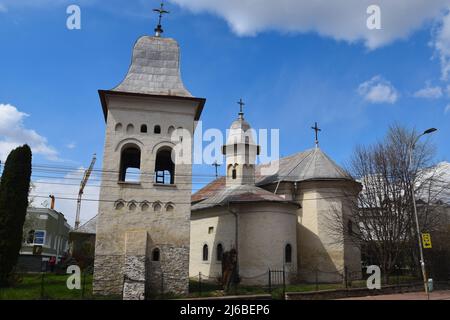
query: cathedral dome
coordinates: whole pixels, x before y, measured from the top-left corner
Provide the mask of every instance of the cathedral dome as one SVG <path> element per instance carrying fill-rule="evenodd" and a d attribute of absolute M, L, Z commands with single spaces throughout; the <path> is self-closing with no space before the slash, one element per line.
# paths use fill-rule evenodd
<path fill-rule="evenodd" d="M 178 44 L 174 39 L 148 36 L 142 36 L 136 43 L 133 50 L 132 61 L 128 72 L 125 78 L 113 91 L 132 93 L 162 95 L 186 97 L 192 97 L 191 93 L 185 88 L 181 79 L 180 70 L 180 49 Z"/>

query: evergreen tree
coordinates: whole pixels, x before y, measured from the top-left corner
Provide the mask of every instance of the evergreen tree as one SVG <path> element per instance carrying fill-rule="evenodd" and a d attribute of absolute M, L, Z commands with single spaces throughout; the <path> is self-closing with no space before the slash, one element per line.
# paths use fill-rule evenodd
<path fill-rule="evenodd" d="M 22 243 L 23 227 L 25 221 L 28 204 L 28 195 L 30 186 L 32 153 L 28 144 L 13 150 L 9 155 L 5 163 L 3 172 L 0 183 L 0 286 L 4 286 L 8 284 L 9 277 L 17 262 Z"/>

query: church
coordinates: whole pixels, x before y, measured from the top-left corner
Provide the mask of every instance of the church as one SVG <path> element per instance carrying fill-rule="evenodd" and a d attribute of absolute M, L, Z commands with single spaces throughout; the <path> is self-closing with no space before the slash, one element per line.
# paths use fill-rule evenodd
<path fill-rule="evenodd" d="M 163 37 L 161 17 L 166 11 L 160 8 L 160 22 L 153 36 L 144 36 L 138 39 L 133 49 L 131 65 L 125 78 L 116 88 L 99 91 L 106 127 L 99 211 L 97 217 L 93 294 L 106 295 L 122 295 L 124 299 L 134 300 L 162 293 L 188 295 L 189 278 L 200 275 L 213 280 L 221 276 L 223 254 L 234 249 L 242 285 L 267 285 L 267 273 L 269 269 L 286 271 L 286 281 L 313 281 L 314 277 L 323 282 L 340 282 L 344 268 L 355 273 L 361 270 L 360 251 L 343 237 L 339 243 L 332 239 L 326 226 L 328 221 L 336 212 L 346 221 L 350 221 L 350 203 L 361 190 L 360 184 L 355 181 L 320 149 L 318 143 L 310 149 L 279 160 L 275 163 L 278 168 L 277 173 L 266 175 L 264 169 L 268 164 L 256 165 L 260 149 L 249 132 L 251 128 L 242 109 L 231 124 L 230 133 L 223 148 L 226 165 L 226 176 L 217 179 L 192 195 L 192 164 L 182 161 L 174 151 L 187 135 L 193 136 L 207 99 L 193 96 L 185 87 L 180 76 L 180 48 L 176 40 Z M 183 157 L 192 159 L 192 144 L 183 149 Z"/>

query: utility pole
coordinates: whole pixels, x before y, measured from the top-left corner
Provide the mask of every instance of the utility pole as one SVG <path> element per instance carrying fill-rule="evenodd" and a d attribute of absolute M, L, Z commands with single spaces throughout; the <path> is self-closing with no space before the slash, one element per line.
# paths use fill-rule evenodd
<path fill-rule="evenodd" d="M 80 187 L 77 200 L 77 207 L 75 225 L 75 229 L 76 231 L 79 227 L 80 223 L 80 218 L 81 202 L 84 189 L 88 181 L 94 167 L 96 160 L 96 154 L 94 154 L 93 158 L 89 167 L 85 172 L 82 180 L 80 184 Z"/>
<path fill-rule="evenodd" d="M 429 293 L 427 281 L 427 276 L 424 257 L 423 252 L 420 227 L 419 222 L 416 202 L 415 193 L 415 183 L 414 178 L 411 174 L 411 194 L 412 198 L 414 215 L 418 240 L 420 257 L 420 262 L 423 280 L 425 292 L 427 297 L 429 301 Z M 413 142 L 409 148 L 409 164 L 408 169 L 412 170 L 413 158 L 413 153 L 416 145 L 420 138 L 425 135 L 435 132 L 438 129 L 432 128 L 427 130 L 422 134 L 417 137 Z"/>

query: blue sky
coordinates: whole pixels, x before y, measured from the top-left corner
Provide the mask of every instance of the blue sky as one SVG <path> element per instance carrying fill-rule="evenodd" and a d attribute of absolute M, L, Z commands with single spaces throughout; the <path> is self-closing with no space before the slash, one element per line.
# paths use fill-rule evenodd
<path fill-rule="evenodd" d="M 204 127 L 226 130 L 237 115 L 238 109 L 236 102 L 241 96 L 246 102 L 246 117 L 254 128 L 280 128 L 280 153 L 285 156 L 314 146 L 314 132 L 309 128 L 317 121 L 323 130 L 320 136 L 321 148 L 340 164 L 345 164 L 356 144 L 369 144 L 381 139 L 390 124 L 397 123 L 422 130 L 435 126 L 440 131 L 431 138 L 438 147 L 436 161 L 450 161 L 450 97 L 445 72 L 450 45 L 450 23 L 445 6 L 448 1 L 442 1 L 435 11 L 413 18 L 410 26 L 405 22 L 395 29 L 393 12 L 386 13 L 386 25 L 379 36 L 366 30 L 354 34 L 344 29 L 340 35 L 331 22 L 306 25 L 291 23 L 285 26 L 283 20 L 270 20 L 264 25 L 266 14 L 259 12 L 242 17 L 246 24 L 242 26 L 223 1 L 217 1 L 217 9 L 210 6 L 215 2 L 173 0 L 167 5 L 171 13 L 164 21 L 165 36 L 175 38 L 180 44 L 182 52 L 182 76 L 186 87 L 196 96 L 206 98 L 207 102 L 202 117 Z M 6 153 L 14 144 L 27 142 L 34 145 L 34 164 L 72 168 L 87 167 L 94 152 L 100 157 L 96 167 L 100 170 L 104 138 L 104 122 L 97 90 L 114 88 L 123 78 L 129 66 L 133 44 L 141 35 L 153 33 L 156 18 L 150 10 L 158 4 L 154 1 L 110 1 L 107 5 L 98 1 L 72 1 L 82 8 L 82 30 L 66 29 L 66 1 L 18 1 L 0 0 L 0 106 L 0 157 L 4 158 Z M 70 173 L 76 178 L 64 190 L 58 185 L 41 186 L 37 194 L 59 193 L 76 198 L 77 173 Z M 214 174 L 214 168 L 209 166 L 196 167 L 194 174 Z M 59 209 L 68 211 L 69 221 L 73 215 L 74 204 L 61 203 Z M 95 204 L 87 206 L 84 221 L 95 213 Z M 85 197 L 95 197 L 99 188 L 91 187 Z M 295 14 L 285 20 L 297 22 Z M 365 12 L 352 13 L 365 17 Z"/>

